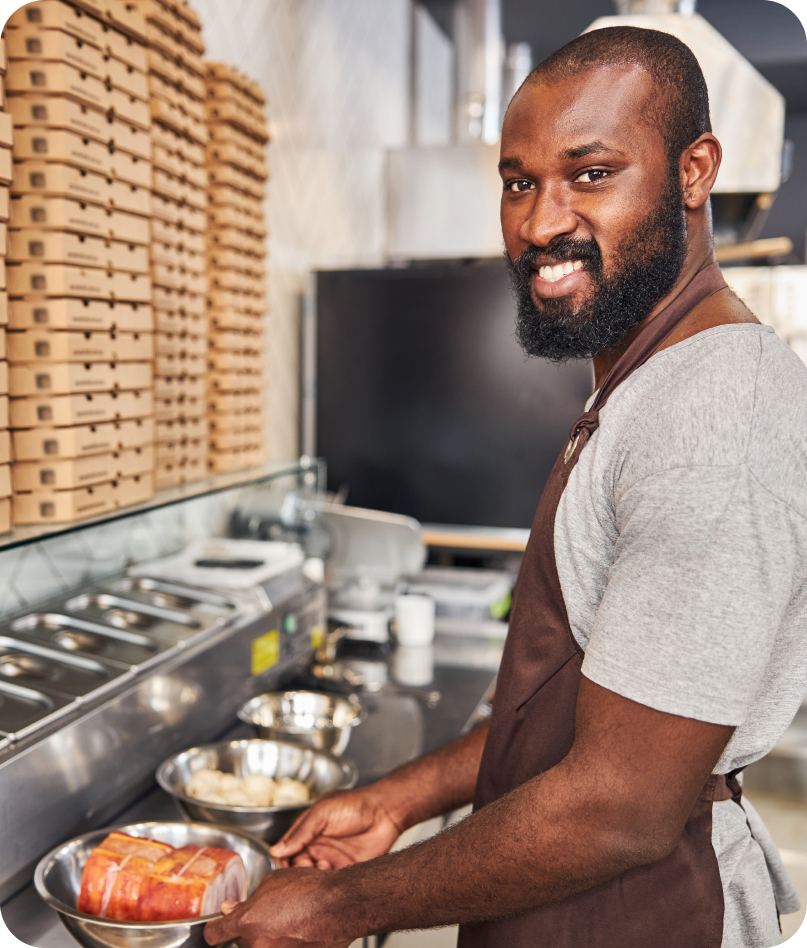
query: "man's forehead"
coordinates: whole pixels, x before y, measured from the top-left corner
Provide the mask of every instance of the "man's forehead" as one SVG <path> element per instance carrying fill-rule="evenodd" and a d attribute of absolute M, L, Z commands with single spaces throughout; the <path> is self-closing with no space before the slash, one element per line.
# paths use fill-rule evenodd
<path fill-rule="evenodd" d="M 654 91 L 652 79 L 642 67 L 632 64 L 618 64 L 598 67 L 554 81 L 528 81 L 518 93 L 507 112 L 502 135 L 502 156 L 512 147 L 522 148 L 532 143 L 544 148 L 552 142 L 552 151 L 565 158 L 583 157 L 605 148 L 618 150 L 637 135 L 645 136 L 650 128 L 646 112 L 648 96 Z"/>

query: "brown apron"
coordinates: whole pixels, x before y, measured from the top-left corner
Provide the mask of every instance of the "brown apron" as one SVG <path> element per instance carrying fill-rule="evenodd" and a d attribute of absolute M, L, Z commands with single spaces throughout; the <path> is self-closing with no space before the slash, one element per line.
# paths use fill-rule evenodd
<path fill-rule="evenodd" d="M 675 300 L 649 322 L 610 371 L 591 408 L 573 426 L 569 444 L 553 468 L 537 510 L 516 587 L 513 606 L 488 735 L 478 776 L 474 809 L 482 807 L 561 762 L 574 742 L 576 703 L 584 653 L 572 635 L 555 562 L 554 533 L 557 508 L 570 475 L 591 434 L 598 428 L 598 413 L 618 385 L 647 360 L 678 325 L 703 300 L 727 286 L 716 263 L 699 272 Z M 680 948 L 721 948 L 724 905 L 719 869 L 711 840 L 713 800 L 739 799 L 740 791 L 735 774 L 708 779 L 689 817 L 676 850 L 660 862 L 629 871 L 616 878 L 563 901 L 499 920 L 460 926 L 459 948 Z"/>

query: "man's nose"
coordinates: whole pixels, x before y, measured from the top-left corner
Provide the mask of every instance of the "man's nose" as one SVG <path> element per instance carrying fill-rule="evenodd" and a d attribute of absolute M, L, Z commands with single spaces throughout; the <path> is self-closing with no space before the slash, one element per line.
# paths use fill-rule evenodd
<path fill-rule="evenodd" d="M 547 247 L 558 237 L 571 235 L 577 229 L 578 219 L 571 206 L 568 197 L 551 188 L 544 188 L 538 192 L 530 213 L 521 226 L 520 237 L 525 241 L 537 247 Z"/>

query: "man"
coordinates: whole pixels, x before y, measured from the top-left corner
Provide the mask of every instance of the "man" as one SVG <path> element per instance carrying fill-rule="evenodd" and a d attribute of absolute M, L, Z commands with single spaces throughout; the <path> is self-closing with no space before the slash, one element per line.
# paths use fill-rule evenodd
<path fill-rule="evenodd" d="M 576 425 L 544 491 L 520 574 L 491 724 L 367 787 L 319 802 L 273 850 L 288 868 L 270 874 L 255 895 L 206 927 L 210 944 L 238 936 L 249 947 L 346 945 L 363 934 L 459 923 L 462 947 L 764 948 L 780 942 L 777 912 L 796 910 L 798 902 L 761 822 L 741 796 L 736 772 L 771 749 L 793 717 L 807 688 L 807 373 L 793 353 L 728 290 L 713 260 L 709 198 L 722 153 L 710 129 L 707 90 L 694 56 L 682 42 L 656 31 L 616 26 L 579 37 L 536 69 L 510 104 L 501 138 L 502 226 L 518 304 L 517 337 L 527 353 L 557 359 L 593 356 L 597 393 Z M 403 829 L 475 799 L 475 813 L 438 836 L 398 853 L 385 855 Z"/>

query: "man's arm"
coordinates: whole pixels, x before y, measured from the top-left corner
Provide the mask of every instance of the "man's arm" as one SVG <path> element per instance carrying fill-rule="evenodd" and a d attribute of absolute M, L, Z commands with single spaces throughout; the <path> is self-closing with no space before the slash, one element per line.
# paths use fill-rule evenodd
<path fill-rule="evenodd" d="M 327 798 L 306 811 L 271 851 L 282 866 L 316 866 L 321 869 L 341 868 L 385 854 L 402 832 L 422 821 L 471 803 L 488 728 L 484 725 L 476 728 L 452 743 L 399 768 L 369 787 Z"/>
<path fill-rule="evenodd" d="M 661 860 L 675 848 L 691 809 L 732 734 L 733 727 L 705 723 L 656 711 L 602 688 L 584 677 L 579 690 L 574 747 L 562 762 L 434 838 L 398 853 L 387 855 L 335 872 L 283 870 L 269 875 L 257 894 L 205 928 L 211 945 L 235 937 L 251 948 L 348 945 L 356 937 L 374 933 L 487 919 L 515 913 L 570 896 L 637 867 Z"/>

